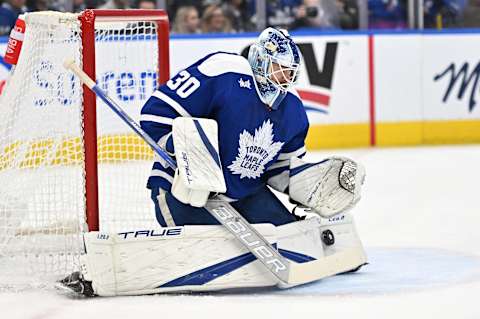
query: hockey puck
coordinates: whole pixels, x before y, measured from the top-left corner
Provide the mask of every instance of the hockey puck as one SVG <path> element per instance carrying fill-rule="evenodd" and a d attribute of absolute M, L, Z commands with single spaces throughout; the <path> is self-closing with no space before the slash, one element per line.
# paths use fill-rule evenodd
<path fill-rule="evenodd" d="M 335 243 L 335 239 L 334 235 L 332 231 L 327 229 L 328 230 L 323 231 L 322 234 L 322 240 L 325 245 L 329 246 L 334 244 Z"/>

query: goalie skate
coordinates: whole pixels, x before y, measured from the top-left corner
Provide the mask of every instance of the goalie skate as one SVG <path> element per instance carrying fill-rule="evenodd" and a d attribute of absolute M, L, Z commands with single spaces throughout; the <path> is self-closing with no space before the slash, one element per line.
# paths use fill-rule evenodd
<path fill-rule="evenodd" d="M 55 286 L 57 289 L 76 296 L 92 297 L 96 295 L 95 294 L 92 287 L 92 283 L 84 279 L 82 274 L 79 272 L 74 272 L 63 279 L 57 282 Z"/>

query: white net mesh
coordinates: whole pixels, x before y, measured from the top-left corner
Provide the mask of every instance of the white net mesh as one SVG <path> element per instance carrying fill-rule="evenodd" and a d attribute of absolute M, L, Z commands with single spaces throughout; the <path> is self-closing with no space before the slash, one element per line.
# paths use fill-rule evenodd
<path fill-rule="evenodd" d="M 63 69 L 62 62 L 68 58 L 74 58 L 77 64 L 82 65 L 80 24 L 76 14 L 51 13 L 30 13 L 26 18 L 26 34 L 19 61 L 8 82 L 0 101 L 0 289 L 39 285 L 53 281 L 75 270 L 78 266 L 78 257 L 83 248 L 81 234 L 88 229 L 85 223 L 85 195 L 83 130 L 82 115 L 83 109 L 82 88 L 77 78 Z M 154 209 L 145 186 L 153 156 L 147 145 L 138 138 L 99 100 L 97 106 L 100 229 L 106 231 L 118 231 L 135 228 L 156 227 Z M 138 122 L 141 105 L 155 88 L 158 53 L 155 24 L 150 22 L 109 22 L 96 24 L 95 35 L 97 82 Z"/>
<path fill-rule="evenodd" d="M 148 146 L 138 137 L 101 101 L 97 99 L 99 183 L 100 224 L 103 231 L 116 231 L 142 227 L 152 227 L 156 225 L 153 205 L 145 186 L 151 167 L 153 154 Z M 131 117 L 138 123 L 140 116 L 140 108 L 153 91 L 156 85 L 158 53 L 155 24 L 148 22 L 141 22 L 137 23 L 127 22 L 119 23 L 105 22 L 96 24 L 96 61 L 98 82 L 108 95 L 118 102 Z"/>

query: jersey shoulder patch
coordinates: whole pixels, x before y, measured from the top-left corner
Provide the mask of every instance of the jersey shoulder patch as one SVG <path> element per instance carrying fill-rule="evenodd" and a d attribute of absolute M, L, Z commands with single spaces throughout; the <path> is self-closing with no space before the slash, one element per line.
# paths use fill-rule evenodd
<path fill-rule="evenodd" d="M 247 59 L 240 55 L 228 53 L 220 52 L 211 55 L 200 64 L 198 66 L 198 70 L 205 75 L 211 77 L 219 76 L 219 75 L 227 73 L 236 73 L 241 74 L 248 75 L 253 77 L 253 73 Z"/>

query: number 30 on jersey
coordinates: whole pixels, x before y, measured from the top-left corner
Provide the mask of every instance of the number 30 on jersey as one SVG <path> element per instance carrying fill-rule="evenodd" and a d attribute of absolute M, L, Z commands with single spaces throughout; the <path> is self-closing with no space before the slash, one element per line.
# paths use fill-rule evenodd
<path fill-rule="evenodd" d="M 182 98 L 186 98 L 196 90 L 200 86 L 200 82 L 195 77 L 191 76 L 189 72 L 185 70 L 183 70 L 175 77 L 171 79 L 166 83 L 167 87 L 176 92 L 178 96 Z"/>

